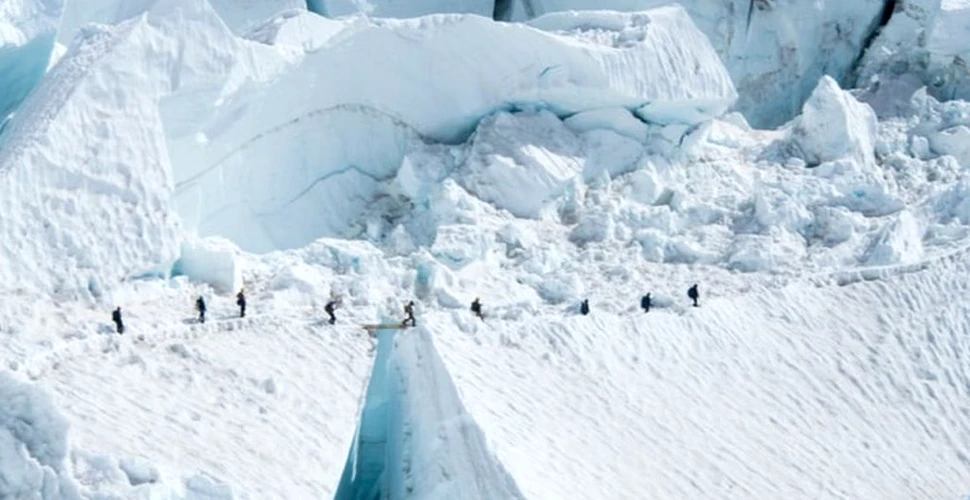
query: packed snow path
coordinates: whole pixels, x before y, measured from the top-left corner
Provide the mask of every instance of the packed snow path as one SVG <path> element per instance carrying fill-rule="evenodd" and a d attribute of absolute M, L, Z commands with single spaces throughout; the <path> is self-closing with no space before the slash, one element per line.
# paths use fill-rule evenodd
<path fill-rule="evenodd" d="M 666 311 L 611 314 L 602 310 L 607 303 L 620 312 L 626 296 L 596 296 L 590 316 L 565 315 L 551 307 L 509 321 L 492 315 L 484 323 L 466 311 L 433 309 L 418 318 L 431 334 L 471 418 L 479 424 L 491 449 L 527 498 L 759 497 L 952 498 L 964 493 L 970 472 L 970 368 L 970 304 L 953 299 L 967 295 L 970 275 L 965 259 L 953 258 L 930 264 L 923 270 L 840 286 L 805 281 L 739 295 L 702 300 L 702 307 L 674 315 Z M 206 472 L 245 493 L 265 497 L 324 497 L 333 495 L 357 426 L 358 408 L 372 360 L 366 335 L 356 325 L 373 313 L 349 307 L 336 327 L 325 326 L 311 311 L 265 309 L 273 300 L 253 293 L 253 318 L 200 325 L 183 324 L 189 314 L 163 306 L 176 299 L 189 305 L 195 289 L 169 294 L 148 312 L 158 326 L 141 325 L 146 341 L 106 335 L 119 349 L 81 351 L 37 375 L 69 420 L 74 448 L 86 451 L 75 459 L 83 467 L 99 456 L 147 458 L 164 470 Z M 213 302 L 213 310 L 229 309 L 229 298 Z M 86 486 L 111 492 L 108 481 Z"/>
<path fill-rule="evenodd" d="M 964 299 L 970 287 L 970 266 L 963 260 L 942 263 L 925 271 L 839 287 L 817 287 L 805 284 L 709 301 L 684 316 L 652 313 L 632 317 L 592 312 L 590 316 L 557 319 L 544 316 L 514 323 L 490 321 L 484 325 L 462 315 L 438 315 L 430 321 L 445 361 L 469 407 L 528 498 L 688 498 L 708 496 L 724 498 L 953 498 L 965 493 L 970 480 L 970 376 L 970 307 Z"/>

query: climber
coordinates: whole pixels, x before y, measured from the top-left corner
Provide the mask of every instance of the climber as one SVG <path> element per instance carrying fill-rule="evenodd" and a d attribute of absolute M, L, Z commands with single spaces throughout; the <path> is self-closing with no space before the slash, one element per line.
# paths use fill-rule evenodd
<path fill-rule="evenodd" d="M 476 316 L 483 320 L 484 318 L 481 309 L 481 304 L 480 300 L 477 296 L 471 304 L 471 311 L 475 313 Z"/>
<path fill-rule="evenodd" d="M 405 305 L 404 309 L 406 317 L 402 323 L 402 325 L 407 326 L 408 322 L 410 322 L 412 326 L 416 326 L 416 320 L 414 316 L 414 301 L 410 301 Z"/>
<path fill-rule="evenodd" d="M 332 299 L 328 301 L 324 308 L 325 312 L 329 315 L 329 324 L 334 325 L 336 320 L 334 312 L 336 307 L 336 299 Z"/>
<path fill-rule="evenodd" d="M 652 304 L 651 294 L 648 293 L 642 297 L 640 305 L 644 312 L 649 312 L 650 308 Z"/>
<path fill-rule="evenodd" d="M 112 320 L 116 325 L 116 330 L 118 334 L 124 334 L 124 328 L 120 305 L 112 312 Z"/>
<path fill-rule="evenodd" d="M 581 303 L 580 307 L 580 311 L 582 315 L 586 315 L 590 312 L 589 303 L 588 299 L 584 299 Z"/>
<path fill-rule="evenodd" d="M 205 323 L 206 304 L 203 297 L 200 295 L 196 302 L 196 308 L 199 313 L 199 323 Z"/>
<path fill-rule="evenodd" d="M 693 307 L 699 307 L 698 301 L 699 297 L 698 284 L 693 284 L 688 290 L 687 294 L 689 298 L 693 300 Z"/>
<path fill-rule="evenodd" d="M 240 308 L 240 318 L 245 318 L 246 303 L 246 299 L 244 293 L 244 289 L 240 289 L 236 297 L 236 303 Z"/>

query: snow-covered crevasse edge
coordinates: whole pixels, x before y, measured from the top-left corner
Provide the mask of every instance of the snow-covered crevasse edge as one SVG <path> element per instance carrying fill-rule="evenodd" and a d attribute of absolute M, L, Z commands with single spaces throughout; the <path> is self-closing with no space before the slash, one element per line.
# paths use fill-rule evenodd
<path fill-rule="evenodd" d="M 460 498 L 464 499 L 523 498 L 515 482 L 502 465 L 488 449 L 484 434 L 465 409 L 426 329 L 420 327 L 413 330 L 382 329 L 377 332 L 377 352 L 351 449 L 335 496 L 335 500 L 364 500 L 376 498 Z"/>

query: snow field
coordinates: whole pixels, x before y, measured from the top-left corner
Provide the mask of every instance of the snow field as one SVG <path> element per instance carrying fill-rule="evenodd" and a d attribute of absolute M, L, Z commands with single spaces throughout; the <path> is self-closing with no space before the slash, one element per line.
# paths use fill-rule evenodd
<path fill-rule="evenodd" d="M 603 497 L 618 498 L 713 496 L 729 498 L 774 497 L 954 497 L 967 481 L 967 370 L 961 361 L 970 349 L 966 305 L 955 299 L 967 290 L 967 267 L 960 262 L 902 276 L 833 289 L 796 284 L 735 297 L 702 301 L 702 308 L 679 315 L 661 312 L 617 315 L 594 308 L 588 317 L 555 318 L 543 315 L 510 322 L 495 318 L 480 324 L 467 313 L 439 314 L 425 320 L 465 402 L 527 498 Z M 599 301 L 617 303 L 633 297 L 599 297 Z"/>
<path fill-rule="evenodd" d="M 868 1 L 843 5 L 695 3 L 640 12 L 560 12 L 555 3 L 502 6 L 528 24 L 501 24 L 477 15 L 438 14 L 414 19 L 322 18 L 287 2 L 246 5 L 188 0 L 92 4 L 91 16 L 127 22 L 85 28 L 2 130 L 0 141 L 0 365 L 46 390 L 71 426 L 70 442 L 53 409 L 16 383 L 0 382 L 21 404 L 0 407 L 1 484 L 25 495 L 55 487 L 89 497 L 244 498 L 318 498 L 336 494 L 354 438 L 378 416 L 380 452 L 365 457 L 377 473 L 366 482 L 398 496 L 472 496 L 500 490 L 528 498 L 753 497 L 951 497 L 967 479 L 966 336 L 966 244 L 970 219 L 966 102 L 935 99 L 959 87 L 959 78 L 922 90 L 917 77 L 887 78 L 853 94 L 838 88 L 885 3 Z M 418 301 L 420 328 L 384 342 L 388 364 L 372 366 L 372 344 L 356 325 L 395 316 L 409 297 Z M 934 7 L 908 1 L 898 26 L 938 26 L 935 53 L 957 55 L 961 3 L 943 2 L 950 19 L 932 22 L 917 11 Z M 735 103 L 755 125 L 802 114 L 776 130 L 755 130 L 738 114 L 723 114 Z M 196 325 L 191 305 L 200 294 L 210 303 L 210 322 Z M 237 319 L 232 293 L 244 286 L 250 301 L 247 319 Z M 338 327 L 327 326 L 321 308 L 331 298 L 340 300 Z M 869 56 L 878 73 L 912 55 Z M 128 333 L 115 336 L 108 313 L 120 304 Z M 688 308 L 684 291 L 700 282 L 702 309 Z M 466 310 L 476 295 L 486 303 L 484 324 Z M 651 291 L 657 310 L 643 316 L 637 302 Z M 22 420 L 51 425 L 25 437 Z M 576 316 L 576 304 L 590 298 L 592 315 Z M 376 412 L 367 405 L 371 392 L 384 395 Z M 879 36 L 904 38 L 894 22 Z M 47 65 L 57 54 L 30 55 Z M 367 375 L 385 369 L 383 384 Z"/>

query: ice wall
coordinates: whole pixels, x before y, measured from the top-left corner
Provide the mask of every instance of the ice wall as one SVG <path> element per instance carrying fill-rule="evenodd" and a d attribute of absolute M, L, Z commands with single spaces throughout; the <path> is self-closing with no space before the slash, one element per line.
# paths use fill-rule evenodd
<path fill-rule="evenodd" d="M 445 367 L 437 353 L 427 331 L 418 329 L 409 331 L 380 330 L 378 350 L 356 434 L 335 499 L 346 500 L 381 498 L 417 498 L 508 499 L 523 498 L 515 482 L 498 460 L 489 450 L 483 433 L 465 409 Z"/>
<path fill-rule="evenodd" d="M 740 95 L 737 106 L 753 126 L 772 127 L 783 123 L 795 116 L 821 76 L 828 74 L 843 84 L 847 84 L 855 65 L 881 18 L 887 0 L 858 0 L 846 2 L 812 2 L 796 0 L 682 0 L 678 2 L 687 10 L 697 27 L 708 37 L 730 73 Z M 551 13 L 578 10 L 605 9 L 624 11 L 639 11 L 673 3 L 669 0 L 513 0 L 514 4 L 508 10 L 513 21 Z M 685 46 L 688 42 L 678 42 L 677 46 Z"/>
<path fill-rule="evenodd" d="M 548 20 L 556 34 L 521 25 L 508 25 L 477 16 L 439 15 L 407 20 L 346 20 L 341 31 L 330 23 L 322 49 L 307 54 L 300 65 L 254 97 L 241 96 L 202 120 L 178 120 L 178 133 L 168 132 L 175 173 L 178 211 L 187 227 L 202 235 L 221 234 L 233 239 L 243 250 L 258 251 L 299 247 L 319 237 L 355 237 L 365 230 L 360 219 L 400 167 L 405 154 L 423 141 L 456 142 L 464 140 L 482 118 L 500 109 L 516 107 L 545 107 L 561 115 L 607 106 L 637 111 L 644 119 L 696 121 L 725 111 L 737 97 L 729 77 L 713 50 L 682 9 L 671 7 L 640 14 L 597 14 L 578 26 L 576 20 Z M 699 42 L 685 47 L 672 43 L 674 36 Z M 586 36 L 591 26 L 602 36 Z"/>
<path fill-rule="evenodd" d="M 874 40 L 861 63 L 857 85 L 885 92 L 900 80 L 914 76 L 923 84 L 927 86 L 931 95 L 941 100 L 970 98 L 970 75 L 967 71 L 967 62 L 970 58 L 970 42 L 965 35 L 970 27 L 970 4 L 964 0 L 898 0 L 892 17 Z M 906 101 L 915 89 L 910 85 L 905 95 L 892 96 L 898 101 Z"/>
<path fill-rule="evenodd" d="M 172 265 L 178 250 L 178 220 L 172 208 L 173 169 L 166 138 L 196 120 L 210 115 L 220 96 L 253 81 L 269 77 L 286 63 L 274 57 L 273 48 L 234 38 L 207 3 L 191 0 L 163 0 L 142 16 L 113 27 L 95 27 L 84 30 L 68 52 L 22 106 L 0 138 L 0 258 L 0 287 L 54 291 L 98 293 L 103 287 L 127 277 Z"/>
<path fill-rule="evenodd" d="M 0 124 L 13 112 L 44 75 L 54 48 L 57 26 L 63 6 L 62 0 L 8 0 L 0 3 Z"/>

